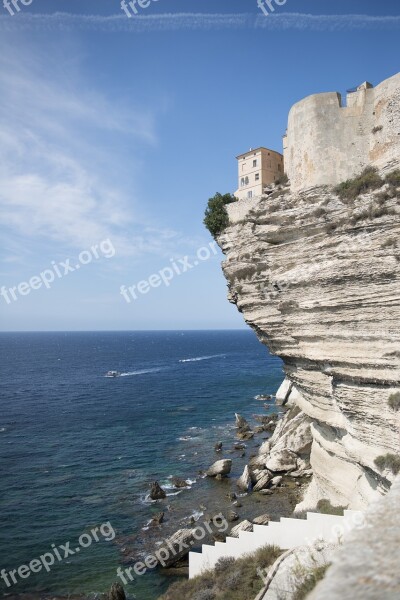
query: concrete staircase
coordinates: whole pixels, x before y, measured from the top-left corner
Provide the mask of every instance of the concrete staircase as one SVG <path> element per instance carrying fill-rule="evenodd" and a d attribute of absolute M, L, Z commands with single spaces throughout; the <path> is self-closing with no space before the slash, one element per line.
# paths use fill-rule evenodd
<path fill-rule="evenodd" d="M 362 525 L 363 513 L 357 511 L 345 510 L 343 516 L 338 516 L 315 513 L 307 513 L 307 519 L 281 518 L 279 522 L 271 522 L 267 525 L 254 525 L 253 532 L 240 532 L 238 538 L 227 537 L 225 542 L 216 542 L 214 546 L 203 544 L 201 552 L 189 552 L 189 578 L 192 578 L 207 570 L 212 569 L 221 557 L 229 557 L 240 558 L 255 551 L 260 548 L 267 545 L 274 545 L 286 550 L 310 544 L 319 539 L 329 543 L 337 543 L 342 541 L 353 527 Z"/>

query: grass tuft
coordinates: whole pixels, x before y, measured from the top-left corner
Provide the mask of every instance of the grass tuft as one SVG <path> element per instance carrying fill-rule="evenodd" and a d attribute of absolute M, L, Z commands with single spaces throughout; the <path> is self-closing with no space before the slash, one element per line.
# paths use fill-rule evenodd
<path fill-rule="evenodd" d="M 343 200 L 354 200 L 363 193 L 379 188 L 384 184 L 384 180 L 380 176 L 377 169 L 373 167 L 368 167 L 357 177 L 343 182 L 334 188 L 334 192 Z"/>
<path fill-rule="evenodd" d="M 396 476 L 400 471 L 400 456 L 394 454 L 388 453 L 388 454 L 377 457 L 374 462 L 377 467 L 381 472 L 385 470 L 390 470 Z"/>
<path fill-rule="evenodd" d="M 396 393 L 390 395 L 388 400 L 388 404 L 390 408 L 396 411 L 398 411 L 400 408 L 400 392 L 396 392 Z"/>

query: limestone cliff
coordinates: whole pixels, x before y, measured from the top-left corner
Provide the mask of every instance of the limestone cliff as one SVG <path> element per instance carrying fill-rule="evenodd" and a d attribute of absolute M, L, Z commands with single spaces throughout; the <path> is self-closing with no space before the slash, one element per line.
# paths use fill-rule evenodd
<path fill-rule="evenodd" d="M 340 200 L 331 187 L 324 186 L 294 192 L 287 186 L 271 187 L 270 195 L 228 206 L 230 224 L 218 241 L 226 256 L 223 267 L 229 288 L 229 297 L 269 350 L 283 359 L 286 375 L 292 386 L 290 401 L 298 406 L 311 422 L 312 439 L 310 457 L 313 477 L 300 508 L 314 508 L 319 499 L 328 498 L 334 504 L 362 510 L 375 495 L 384 494 L 395 477 L 389 468 L 381 470 L 375 464 L 376 457 L 388 454 L 400 455 L 399 432 L 399 413 L 388 405 L 388 398 L 400 389 L 400 289 L 398 272 L 400 261 L 399 189 L 388 192 L 386 187 L 360 196 L 351 202 Z"/>

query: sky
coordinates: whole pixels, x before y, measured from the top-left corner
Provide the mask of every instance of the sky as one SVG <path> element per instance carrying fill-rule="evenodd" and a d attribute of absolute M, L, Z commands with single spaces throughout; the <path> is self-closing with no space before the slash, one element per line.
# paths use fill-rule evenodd
<path fill-rule="evenodd" d="M 398 72 L 400 16 L 398 0 L 270 0 L 271 10 L 264 1 L 265 15 L 255 0 L 142 0 L 143 9 L 136 3 L 138 14 L 121 9 L 120 0 L 28 0 L 14 0 L 19 9 L 0 0 L 0 218 L 1 240 L 0 269 L 0 327 L 1 331 L 185 329 L 238 329 L 246 326 L 236 308 L 227 301 L 227 286 L 220 267 L 223 257 L 202 223 L 207 200 L 217 192 L 234 192 L 237 187 L 236 155 L 261 145 L 281 151 L 289 107 L 309 94 L 331 91 L 343 92 L 366 80 L 376 84 Z"/>

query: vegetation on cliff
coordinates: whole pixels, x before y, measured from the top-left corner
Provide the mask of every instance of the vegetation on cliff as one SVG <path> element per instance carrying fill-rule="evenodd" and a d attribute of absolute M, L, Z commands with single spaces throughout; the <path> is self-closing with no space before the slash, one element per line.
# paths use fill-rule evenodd
<path fill-rule="evenodd" d="M 400 170 L 396 170 L 390 173 L 383 179 L 380 175 L 377 168 L 371 166 L 364 169 L 364 171 L 358 176 L 343 182 L 334 188 L 335 193 L 337 193 L 342 200 L 353 200 L 362 194 L 379 188 L 385 184 L 395 187 L 400 186 Z"/>
<path fill-rule="evenodd" d="M 215 239 L 229 224 L 229 218 L 226 209 L 226 205 L 238 200 L 231 194 L 229 193 L 223 195 L 217 192 L 214 197 L 210 198 L 205 213 L 204 223 L 207 228 Z"/>
<path fill-rule="evenodd" d="M 266 571 L 282 553 L 282 549 L 272 546 L 265 546 L 253 554 L 237 560 L 231 557 L 221 558 L 213 571 L 208 571 L 198 577 L 173 584 L 169 589 L 159 600 L 176 600 L 176 598 L 183 598 L 193 600 L 253 600 L 264 585 L 261 575 L 265 577 Z"/>
<path fill-rule="evenodd" d="M 380 471 L 383 471 L 387 469 L 391 471 L 396 476 L 400 471 L 400 456 L 390 453 L 377 457 L 374 462 Z"/>

